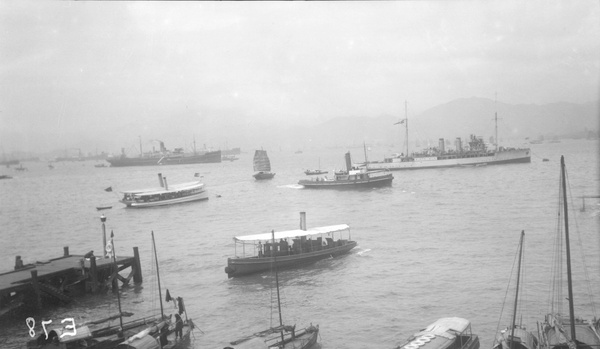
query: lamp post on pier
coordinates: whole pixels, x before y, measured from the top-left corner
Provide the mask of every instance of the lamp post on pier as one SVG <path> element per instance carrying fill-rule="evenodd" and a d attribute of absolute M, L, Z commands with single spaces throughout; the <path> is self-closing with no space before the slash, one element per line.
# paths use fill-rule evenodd
<path fill-rule="evenodd" d="M 106 252 L 106 248 L 107 244 L 106 239 L 106 231 L 105 226 L 106 218 L 103 213 L 100 218 L 100 219 L 102 223 L 103 243 L 103 245 L 102 249 L 104 258 L 108 258 L 108 256 Z"/>

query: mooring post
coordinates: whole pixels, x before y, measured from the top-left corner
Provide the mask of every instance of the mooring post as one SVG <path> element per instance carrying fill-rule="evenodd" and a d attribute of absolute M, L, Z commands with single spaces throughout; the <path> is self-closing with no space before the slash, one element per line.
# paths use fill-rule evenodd
<path fill-rule="evenodd" d="M 34 292 L 36 300 L 35 301 L 36 311 L 42 311 L 41 295 L 37 277 L 38 272 L 35 268 L 34 270 L 31 270 L 31 275 L 32 285 Z"/>
<path fill-rule="evenodd" d="M 102 223 L 103 244 L 102 249 L 104 258 L 108 258 L 109 257 L 107 252 L 106 249 L 107 244 L 106 239 L 106 235 L 105 224 L 106 218 L 103 213 L 100 218 L 100 219 Z"/>
<path fill-rule="evenodd" d="M 91 286 L 91 292 L 94 293 L 97 291 L 98 283 L 97 266 L 95 257 L 92 256 L 90 259 L 90 274 L 91 282 L 90 280 Z"/>
<path fill-rule="evenodd" d="M 64 246 L 63 248 L 64 252 L 64 257 L 68 257 L 69 255 L 69 248 L 68 246 Z"/>
<path fill-rule="evenodd" d="M 134 283 L 138 284 L 143 282 L 143 278 L 142 276 L 140 259 L 139 254 L 138 247 L 133 247 L 134 257 L 134 261 L 133 265 L 134 271 L 133 280 L 134 278 Z"/>

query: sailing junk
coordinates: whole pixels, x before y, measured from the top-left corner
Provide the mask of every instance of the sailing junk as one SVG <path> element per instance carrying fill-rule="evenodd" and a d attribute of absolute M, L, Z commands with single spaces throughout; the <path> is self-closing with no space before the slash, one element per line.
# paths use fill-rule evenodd
<path fill-rule="evenodd" d="M 276 175 L 271 172 L 271 165 L 266 150 L 256 150 L 254 156 L 253 163 L 254 171 L 257 172 L 253 176 L 256 180 L 271 179 Z"/>

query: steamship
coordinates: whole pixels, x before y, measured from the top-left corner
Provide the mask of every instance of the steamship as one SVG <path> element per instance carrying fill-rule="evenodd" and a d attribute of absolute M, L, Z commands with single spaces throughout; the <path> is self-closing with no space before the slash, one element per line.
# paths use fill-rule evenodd
<path fill-rule="evenodd" d="M 172 151 L 166 149 L 163 141 L 159 141 L 160 145 L 160 151 L 154 151 L 147 153 L 142 153 L 137 157 L 127 157 L 123 149 L 121 156 L 114 156 L 106 159 L 111 165 L 111 167 L 138 166 L 167 165 L 186 164 L 213 163 L 219 163 L 222 161 L 221 150 L 215 151 L 202 151 L 184 152 L 183 148 L 176 148 Z"/>
<path fill-rule="evenodd" d="M 394 124 L 400 124 L 404 125 L 406 129 L 406 154 L 395 154 L 380 161 L 365 162 L 368 170 L 402 170 L 470 166 L 476 166 L 493 165 L 515 163 L 531 163 L 531 154 L 529 148 L 516 148 L 498 147 L 497 142 L 498 138 L 497 125 L 497 112 L 494 117 L 496 124 L 495 150 L 489 149 L 481 137 L 471 135 L 469 141 L 463 146 L 462 138 L 456 138 L 455 143 L 455 149 L 445 150 L 445 140 L 441 137 L 437 148 L 433 147 L 420 152 L 414 152 L 409 155 L 408 148 L 408 116 Z"/>
<path fill-rule="evenodd" d="M 187 202 L 201 200 L 208 200 L 208 195 L 204 183 L 197 181 L 173 185 L 169 186 L 166 178 L 159 173 L 158 178 L 160 187 L 156 188 L 123 191 L 123 197 L 120 202 L 131 208 L 139 208 L 161 206 Z"/>

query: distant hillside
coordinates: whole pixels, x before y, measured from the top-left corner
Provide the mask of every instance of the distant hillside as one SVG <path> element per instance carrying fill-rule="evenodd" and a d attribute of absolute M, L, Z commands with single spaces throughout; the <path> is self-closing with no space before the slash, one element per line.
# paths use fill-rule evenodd
<path fill-rule="evenodd" d="M 584 138 L 590 132 L 598 136 L 600 123 L 599 106 L 598 102 L 585 104 L 557 103 L 542 105 L 513 105 L 484 98 L 473 97 L 454 100 L 427 110 L 417 115 L 408 115 L 409 136 L 412 146 L 417 143 L 423 146 L 437 144 L 439 137 L 453 141 L 456 137 L 467 138 L 472 134 L 483 137 L 487 141 L 496 134 L 494 118 L 497 111 L 498 118 L 498 136 L 501 144 L 508 146 L 517 146 L 539 137 L 551 138 L 555 136 L 561 138 Z M 364 142 L 371 144 L 399 144 L 404 141 L 406 130 L 403 125 L 393 125 L 405 115 L 382 115 L 377 117 L 339 117 L 315 126 L 289 129 L 282 133 L 283 137 L 280 141 L 286 144 L 295 144 L 299 147 L 306 146 L 341 146 L 362 144 Z"/>

